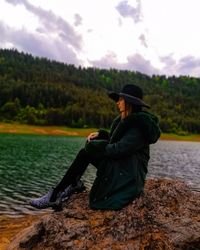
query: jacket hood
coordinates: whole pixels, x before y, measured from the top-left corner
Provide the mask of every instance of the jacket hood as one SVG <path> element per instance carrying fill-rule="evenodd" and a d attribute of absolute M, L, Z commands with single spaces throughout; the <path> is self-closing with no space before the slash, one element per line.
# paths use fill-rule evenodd
<path fill-rule="evenodd" d="M 144 135 L 146 140 L 151 144 L 156 143 L 159 138 L 161 134 L 161 131 L 159 126 L 159 122 L 158 118 L 154 115 L 148 112 L 143 111 L 141 112 L 140 112 L 133 114 L 134 120 L 138 126 L 142 131 Z"/>
<path fill-rule="evenodd" d="M 119 115 L 114 121 L 113 125 L 111 129 L 111 141 L 115 141 L 115 138 L 120 138 L 127 130 L 128 129 L 132 127 L 138 127 L 142 132 L 148 144 L 152 144 L 156 142 L 159 138 L 161 134 L 161 131 L 159 126 L 159 122 L 158 118 L 154 115 L 148 112 L 144 111 L 141 112 L 133 113 L 128 116 L 123 120 L 122 121 Z"/>

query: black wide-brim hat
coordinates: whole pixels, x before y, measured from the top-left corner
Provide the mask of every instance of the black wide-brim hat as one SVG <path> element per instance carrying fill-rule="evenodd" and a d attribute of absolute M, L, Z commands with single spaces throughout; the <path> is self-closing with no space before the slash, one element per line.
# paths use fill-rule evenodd
<path fill-rule="evenodd" d="M 127 103 L 137 106 L 142 106 L 148 108 L 150 108 L 150 106 L 143 101 L 143 93 L 142 89 L 138 86 L 131 84 L 127 84 L 129 85 L 125 85 L 121 91 L 121 92 L 118 93 L 114 92 L 110 92 L 108 95 L 110 98 L 116 102 L 118 102 L 119 98 L 122 97 L 124 98 Z"/>

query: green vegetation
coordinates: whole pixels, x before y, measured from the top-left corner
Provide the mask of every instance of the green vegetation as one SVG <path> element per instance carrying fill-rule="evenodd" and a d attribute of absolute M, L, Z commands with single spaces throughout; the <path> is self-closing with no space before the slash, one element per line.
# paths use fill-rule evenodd
<path fill-rule="evenodd" d="M 115 105 L 107 96 L 107 91 L 117 91 L 121 90 L 122 86 L 129 83 L 137 84 L 143 88 L 145 95 L 145 101 L 151 105 L 151 112 L 157 114 L 160 120 L 161 126 L 163 132 L 185 135 L 189 133 L 200 133 L 200 78 L 186 76 L 174 77 L 158 76 L 154 75 L 151 77 L 141 73 L 132 71 L 122 71 L 114 69 L 109 70 L 93 68 L 83 68 L 56 62 L 22 53 L 15 50 L 0 50 L 0 122 L 17 122 L 34 125 L 55 125 L 82 128 L 93 127 L 109 127 L 112 120 L 118 112 Z"/>

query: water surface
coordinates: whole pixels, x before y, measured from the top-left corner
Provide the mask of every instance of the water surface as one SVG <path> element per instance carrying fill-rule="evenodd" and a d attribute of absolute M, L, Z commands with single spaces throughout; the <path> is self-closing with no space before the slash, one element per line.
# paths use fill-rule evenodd
<path fill-rule="evenodd" d="M 79 149 L 84 146 L 85 138 L 79 137 L 75 137 L 31 135 L 0 134 L 0 215 L 5 214 L 5 215 L 14 216 L 37 213 L 37 210 L 28 205 L 28 199 L 44 194 L 51 186 L 55 186 L 71 163 Z M 179 178 L 185 180 L 193 189 L 200 190 L 200 143 L 194 142 L 160 141 L 151 147 L 151 159 L 149 165 L 149 172 L 148 177 L 156 177 Z M 83 177 L 85 185 L 90 188 L 94 179 L 96 171 L 94 167 L 89 166 Z"/>

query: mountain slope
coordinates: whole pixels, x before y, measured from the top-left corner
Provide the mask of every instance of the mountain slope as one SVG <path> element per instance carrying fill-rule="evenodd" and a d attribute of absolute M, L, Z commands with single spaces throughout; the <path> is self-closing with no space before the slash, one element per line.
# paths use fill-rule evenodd
<path fill-rule="evenodd" d="M 109 127 L 113 118 L 117 113 L 115 105 L 107 96 L 107 91 L 120 91 L 123 85 L 130 83 L 137 84 L 143 88 L 145 95 L 145 101 L 151 105 L 151 112 L 155 113 L 159 116 L 163 132 L 173 132 L 180 133 L 189 132 L 200 133 L 200 79 L 186 76 L 175 77 L 157 76 L 156 75 L 150 76 L 138 72 L 130 71 L 122 71 L 114 69 L 109 70 L 93 68 L 76 68 L 75 66 L 48 60 L 44 58 L 33 57 L 32 55 L 20 53 L 16 50 L 0 50 L 0 120 L 5 121 L 12 120 L 16 120 L 23 123 L 53 125 L 65 125 L 79 127 L 87 126 L 104 127 Z"/>

